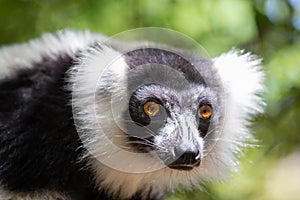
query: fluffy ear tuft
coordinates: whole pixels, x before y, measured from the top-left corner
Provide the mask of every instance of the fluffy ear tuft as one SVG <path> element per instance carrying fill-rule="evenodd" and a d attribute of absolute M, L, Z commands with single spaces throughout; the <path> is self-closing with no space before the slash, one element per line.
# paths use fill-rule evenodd
<path fill-rule="evenodd" d="M 245 53 L 245 54 L 241 51 L 232 50 L 214 59 L 214 64 L 218 71 L 225 88 L 225 91 L 233 105 L 244 115 L 240 117 L 248 118 L 250 116 L 263 112 L 264 104 L 260 95 L 264 92 L 264 74 L 262 71 L 261 63 L 261 59 L 249 53 Z"/>
<path fill-rule="evenodd" d="M 234 171 L 237 165 L 237 156 L 240 155 L 241 151 L 245 146 L 250 144 L 255 141 L 248 129 L 249 122 L 254 115 L 263 112 L 264 108 L 264 104 L 260 94 L 264 91 L 264 74 L 261 68 L 261 59 L 249 53 L 244 54 L 241 52 L 233 50 L 213 59 L 214 64 L 218 72 L 223 85 L 225 94 L 222 100 L 224 105 L 225 112 L 223 125 L 222 129 L 222 133 L 218 139 L 216 144 L 210 154 L 215 156 L 213 160 L 208 156 L 208 165 L 217 166 L 217 175 L 211 175 L 213 176 L 226 178 L 226 170 L 230 169 Z"/>

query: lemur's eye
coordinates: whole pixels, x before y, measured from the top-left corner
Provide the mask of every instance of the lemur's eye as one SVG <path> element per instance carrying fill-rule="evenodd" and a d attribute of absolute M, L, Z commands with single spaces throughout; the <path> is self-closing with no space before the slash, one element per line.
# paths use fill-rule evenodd
<path fill-rule="evenodd" d="M 198 114 L 200 118 L 205 120 L 210 118 L 212 114 L 212 107 L 210 105 L 204 104 L 203 106 L 202 104 L 198 110 Z"/>
<path fill-rule="evenodd" d="M 152 117 L 156 116 L 159 113 L 160 109 L 160 105 L 154 101 L 149 101 L 145 103 L 143 107 L 144 112 L 149 116 Z"/>

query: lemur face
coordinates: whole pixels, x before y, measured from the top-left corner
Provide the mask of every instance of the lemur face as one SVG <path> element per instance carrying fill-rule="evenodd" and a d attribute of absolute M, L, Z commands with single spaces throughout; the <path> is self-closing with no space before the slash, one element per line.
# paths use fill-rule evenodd
<path fill-rule="evenodd" d="M 126 131 L 129 137 L 129 143 L 139 151 L 144 152 L 155 151 L 166 166 L 172 169 L 185 170 L 190 170 L 200 165 L 202 159 L 209 150 L 209 145 L 205 147 L 205 143 L 214 143 L 207 135 L 211 137 L 216 137 L 221 127 L 220 122 L 220 118 L 223 111 L 221 103 L 222 87 L 217 83 L 218 79 L 217 73 L 212 79 L 216 81 L 213 88 L 204 79 L 201 74 L 208 70 L 211 64 L 209 61 L 203 62 L 198 68 L 193 64 L 178 54 L 168 51 L 160 49 L 144 49 L 140 50 L 136 50 L 127 54 L 131 68 L 128 77 L 129 95 L 130 96 L 128 110 L 129 115 L 125 113 Z M 142 57 L 139 62 L 131 63 L 132 58 L 137 55 Z M 150 62 L 155 59 L 155 63 Z"/>
<path fill-rule="evenodd" d="M 198 88 L 194 87 L 184 91 L 177 91 L 172 88 L 168 88 L 164 86 L 152 84 L 153 85 L 144 85 L 137 89 L 130 99 L 129 110 L 130 115 L 135 124 L 129 123 L 127 127 L 132 144 L 142 151 L 154 149 L 167 166 L 174 169 L 184 169 L 188 170 L 199 165 L 204 154 L 204 139 L 206 135 L 216 131 L 218 127 L 211 129 L 210 124 L 216 124 L 217 118 L 213 110 L 218 110 L 211 105 L 217 106 L 208 95 L 209 91 L 200 86 Z"/>

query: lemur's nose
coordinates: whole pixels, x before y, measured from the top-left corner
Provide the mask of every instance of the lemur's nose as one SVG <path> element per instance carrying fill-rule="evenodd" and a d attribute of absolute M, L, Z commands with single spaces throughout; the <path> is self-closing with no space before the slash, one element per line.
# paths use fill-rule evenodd
<path fill-rule="evenodd" d="M 191 170 L 192 168 L 200 165 L 201 159 L 200 153 L 198 149 L 192 150 L 190 149 L 183 152 L 175 148 L 175 154 L 179 156 L 175 161 L 168 165 L 171 168 L 185 170 Z"/>
<path fill-rule="evenodd" d="M 175 162 L 179 164 L 187 165 L 191 165 L 195 166 L 196 164 L 200 164 L 199 162 L 200 160 L 199 151 L 187 151 L 183 153 Z"/>

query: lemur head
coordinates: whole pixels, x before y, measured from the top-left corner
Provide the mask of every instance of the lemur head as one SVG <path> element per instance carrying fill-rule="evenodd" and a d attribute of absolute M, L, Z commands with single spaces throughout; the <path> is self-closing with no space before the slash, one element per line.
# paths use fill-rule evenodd
<path fill-rule="evenodd" d="M 143 152 L 155 151 L 166 166 L 172 169 L 183 170 L 191 170 L 195 167 L 199 167 L 202 159 L 209 150 L 210 145 L 207 143 L 214 143 L 211 138 L 212 136 L 217 137 L 221 128 L 221 116 L 224 111 L 222 103 L 223 90 L 220 80 L 218 76 L 212 67 L 213 63 L 206 59 L 189 56 L 188 60 L 178 53 L 156 48 L 145 48 L 132 51 L 124 55 L 126 62 L 129 67 L 129 72 L 127 76 L 128 93 L 130 97 L 128 104 L 128 110 L 125 110 L 124 120 L 129 142 L 133 149 Z M 204 80 L 213 74 L 208 81 Z"/>
<path fill-rule="evenodd" d="M 233 169 L 236 164 L 235 154 L 239 152 L 241 144 L 252 138 L 247 129 L 248 120 L 251 115 L 261 111 L 261 99 L 256 94 L 263 90 L 262 84 L 263 76 L 259 67 L 260 61 L 248 54 L 243 54 L 233 51 L 214 59 L 206 59 L 193 54 L 174 49 L 142 44 L 125 51 L 103 45 L 97 45 L 82 55 L 75 70 L 71 72 L 71 83 L 73 83 L 73 105 L 74 117 L 80 136 L 88 154 L 82 157 L 89 159 L 90 166 L 95 172 L 95 179 L 99 187 L 106 188 L 108 193 L 126 198 L 130 197 L 137 192 L 150 193 L 154 191 L 160 191 L 171 190 L 179 185 L 190 186 L 196 185 L 200 182 L 225 177 L 228 169 Z"/>

